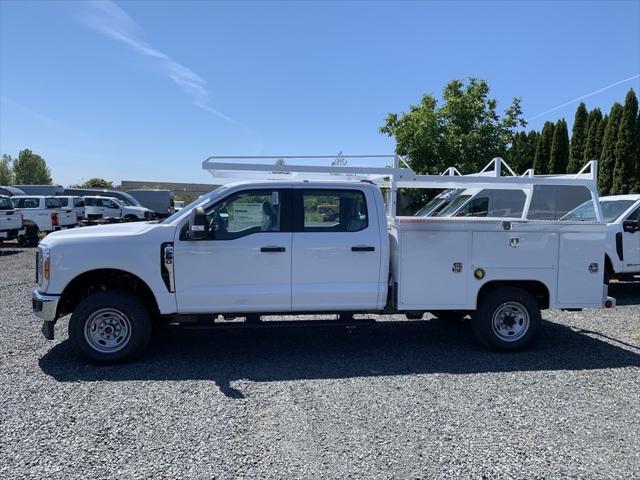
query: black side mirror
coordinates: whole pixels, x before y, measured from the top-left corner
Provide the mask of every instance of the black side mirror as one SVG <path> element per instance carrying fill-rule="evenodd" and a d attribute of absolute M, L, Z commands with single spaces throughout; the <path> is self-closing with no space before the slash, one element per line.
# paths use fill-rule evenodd
<path fill-rule="evenodd" d="M 189 240 L 200 240 L 208 238 L 208 226 L 207 217 L 205 211 L 203 207 L 197 207 L 192 210 L 190 214 L 189 225 Z"/>
<path fill-rule="evenodd" d="M 640 221 L 636 220 L 624 220 L 623 223 L 623 230 L 626 232 L 631 233 L 635 233 L 635 232 L 640 230 Z"/>

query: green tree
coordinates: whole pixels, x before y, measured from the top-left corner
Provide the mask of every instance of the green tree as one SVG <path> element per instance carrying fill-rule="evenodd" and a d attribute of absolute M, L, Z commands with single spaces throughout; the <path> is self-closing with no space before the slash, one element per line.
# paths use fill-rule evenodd
<path fill-rule="evenodd" d="M 577 173 L 581 166 L 584 154 L 584 149 L 587 133 L 587 128 L 588 113 L 584 103 L 580 103 L 576 111 L 572 130 L 572 134 L 570 144 L 570 152 L 568 168 L 567 167 L 568 173 Z"/>
<path fill-rule="evenodd" d="M 550 153 L 548 173 L 555 173 L 562 174 L 566 173 L 569 157 L 569 140 L 567 124 L 565 120 L 561 119 L 555 125 Z"/>
<path fill-rule="evenodd" d="M 613 189 L 614 193 L 623 194 L 628 193 L 635 187 L 636 181 L 635 175 L 636 175 L 638 159 L 633 157 L 636 155 L 637 131 L 638 100 L 633 89 L 631 89 L 626 96 L 619 128 L 614 152 L 615 158 L 615 164 L 613 178 Z"/>
<path fill-rule="evenodd" d="M 97 188 L 110 189 L 114 188 L 113 183 L 102 178 L 92 178 L 84 182 L 71 187 L 78 188 Z"/>
<path fill-rule="evenodd" d="M 601 148 L 597 142 L 597 134 L 599 126 L 602 120 L 602 114 L 599 108 L 596 108 L 589 113 L 588 130 L 584 148 L 583 164 L 591 160 L 599 158 L 598 153 Z"/>
<path fill-rule="evenodd" d="M 454 80 L 448 83 L 443 90 L 441 107 L 433 94 L 424 95 L 419 104 L 410 106 L 409 111 L 399 115 L 394 113 L 388 114 L 380 132 L 396 139 L 396 153 L 408 157 L 412 168 L 420 173 L 438 174 L 453 164 L 463 171 L 478 171 L 493 157 L 504 156 L 513 139 L 516 128 L 525 126 L 520 105 L 520 100 L 515 97 L 502 116 L 497 113 L 497 101 L 489 97 L 490 89 L 486 81 L 470 77 L 467 82 L 460 80 Z"/>
<path fill-rule="evenodd" d="M 533 167 L 536 174 L 544 174 L 549 173 L 548 168 L 550 164 L 551 151 L 555 127 L 554 123 L 547 121 L 544 125 L 539 138 L 534 156 Z"/>
<path fill-rule="evenodd" d="M 617 102 L 611 108 L 607 124 L 604 130 L 604 134 L 600 159 L 599 174 L 599 189 L 601 195 L 606 195 L 614 193 L 613 186 L 613 177 L 615 162 L 615 149 L 619 127 L 622 115 L 622 105 Z"/>
<path fill-rule="evenodd" d="M 12 173 L 11 169 L 12 159 L 10 155 L 6 154 L 2 154 L 0 162 L 0 185 L 9 185 L 13 183 L 12 178 Z"/>
<path fill-rule="evenodd" d="M 513 170 L 517 172 L 523 172 L 527 168 L 527 159 L 528 137 L 526 131 L 522 131 L 515 134 L 511 145 L 505 158 Z"/>
<path fill-rule="evenodd" d="M 599 123 L 596 133 L 595 148 L 591 159 L 599 159 L 601 156 L 604 137 L 604 133 L 608 120 L 608 115 L 605 115 Z"/>
<path fill-rule="evenodd" d="M 634 159 L 635 157 L 635 174 L 634 193 L 640 193 L 640 110 L 637 118 L 636 125 L 636 149 Z"/>
<path fill-rule="evenodd" d="M 13 179 L 15 184 L 20 185 L 51 185 L 52 181 L 50 173 L 45 161 L 40 155 L 34 153 L 28 149 L 24 149 L 19 152 L 18 157 L 13 163 Z"/>

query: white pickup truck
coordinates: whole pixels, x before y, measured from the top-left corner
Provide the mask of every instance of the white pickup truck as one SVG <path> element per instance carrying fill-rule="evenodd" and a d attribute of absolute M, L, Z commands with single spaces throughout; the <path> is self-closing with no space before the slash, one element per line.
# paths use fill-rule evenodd
<path fill-rule="evenodd" d="M 149 220 L 153 218 L 154 214 L 150 209 L 140 206 L 133 206 L 124 204 L 120 199 L 100 196 L 83 196 L 86 215 L 89 220 L 107 220 L 128 221 Z"/>
<path fill-rule="evenodd" d="M 607 283 L 610 278 L 630 278 L 636 275 L 640 275 L 640 194 L 600 197 L 600 204 L 604 220 L 607 224 L 607 235 L 605 265 L 605 279 Z M 570 221 L 593 221 L 596 216 L 591 202 L 587 202 L 566 215 L 563 219 Z"/>
<path fill-rule="evenodd" d="M 58 198 L 61 204 L 62 208 L 73 211 L 76 215 L 78 221 L 83 220 L 86 218 L 85 208 L 83 199 L 81 196 L 77 196 L 57 195 L 56 198 Z"/>
<path fill-rule="evenodd" d="M 57 197 L 51 196 L 42 196 L 27 195 L 11 197 L 13 203 L 16 210 L 22 214 L 25 228 L 25 234 L 19 237 L 20 244 L 26 246 L 37 246 L 40 235 L 63 229 L 75 227 L 77 222 L 76 214 L 70 210 L 62 208 L 60 201 Z"/>
<path fill-rule="evenodd" d="M 15 211 L 12 201 L 9 196 L 0 195 L 0 241 L 5 240 L 11 240 L 19 237 L 19 235 L 24 235 L 25 231 L 23 227 L 23 221 L 22 214 Z"/>
<path fill-rule="evenodd" d="M 534 338 L 541 324 L 541 308 L 612 308 L 615 304 L 602 280 L 606 226 L 596 222 L 542 222 L 525 220 L 395 217 L 395 195 L 389 195 L 388 214 L 378 181 L 394 193 L 398 187 L 422 188 L 443 182 L 441 177 L 416 175 L 410 168 L 392 168 L 366 169 L 362 167 L 314 167 L 285 165 L 272 175 L 253 164 L 225 164 L 209 159 L 203 165 L 214 173 L 235 167 L 246 176 L 251 169 L 267 174 L 265 180 L 231 182 L 202 197 L 160 223 L 148 222 L 99 226 L 54 233 L 43 240 L 37 250 L 37 287 L 33 293 L 33 310 L 43 321 L 43 335 L 51 340 L 56 319 L 71 313 L 68 331 L 72 346 L 86 359 L 100 363 L 122 362 L 141 354 L 149 339 L 153 321 L 214 323 L 219 315 L 259 320 L 261 314 L 300 314 L 332 312 L 349 317 L 354 313 L 403 313 L 416 320 L 428 311 L 440 317 L 472 315 L 472 327 L 479 341 L 488 348 L 509 351 L 523 348 Z M 480 181 L 496 187 L 550 182 L 544 178 L 508 179 L 494 178 Z M 595 210 L 599 212 L 595 179 L 565 179 L 566 184 L 582 184 L 594 193 Z M 463 181 L 467 186 L 479 179 L 446 179 L 441 188 L 451 188 L 453 182 Z M 322 179 L 312 178 L 315 171 Z"/>

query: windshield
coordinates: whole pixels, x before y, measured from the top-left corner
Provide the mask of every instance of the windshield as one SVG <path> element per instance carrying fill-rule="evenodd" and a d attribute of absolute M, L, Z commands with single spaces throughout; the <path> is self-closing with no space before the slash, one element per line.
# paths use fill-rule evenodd
<path fill-rule="evenodd" d="M 442 209 L 435 214 L 435 216 L 442 217 L 450 216 L 452 214 L 470 198 L 471 198 L 471 195 L 458 195 L 454 200 L 450 202 L 446 208 Z"/>
<path fill-rule="evenodd" d="M 124 195 L 120 198 L 117 199 L 122 203 L 127 206 L 142 207 L 142 205 L 138 202 L 134 198 L 127 195 L 127 196 Z"/>
<path fill-rule="evenodd" d="M 186 214 L 188 212 L 193 208 L 205 202 L 207 199 L 208 194 L 201 196 L 189 204 L 185 206 L 168 217 L 160 223 L 167 224 L 171 223 L 175 220 Z M 217 191 L 225 187 L 221 187 L 213 191 Z"/>
<path fill-rule="evenodd" d="M 609 223 L 613 222 L 629 208 L 634 202 L 633 200 L 613 200 L 609 201 L 600 201 L 604 222 Z M 587 201 L 560 219 L 566 221 L 586 221 L 594 222 L 596 221 L 596 217 L 592 201 Z"/>
<path fill-rule="evenodd" d="M 0 210 L 13 210 L 14 207 L 12 201 L 8 198 L 0 198 Z"/>
<path fill-rule="evenodd" d="M 437 210 L 442 209 L 443 205 L 448 204 L 454 196 L 462 192 L 464 189 L 447 189 L 438 194 L 437 196 L 432 199 L 413 215 L 415 216 L 428 216 L 432 214 Z"/>

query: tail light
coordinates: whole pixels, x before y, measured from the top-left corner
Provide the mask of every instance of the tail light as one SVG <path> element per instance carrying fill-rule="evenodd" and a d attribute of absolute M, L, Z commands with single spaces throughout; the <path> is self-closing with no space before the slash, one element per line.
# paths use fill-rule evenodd
<path fill-rule="evenodd" d="M 56 226 L 59 225 L 58 220 L 58 214 L 56 213 L 51 213 L 52 225 Z"/>

